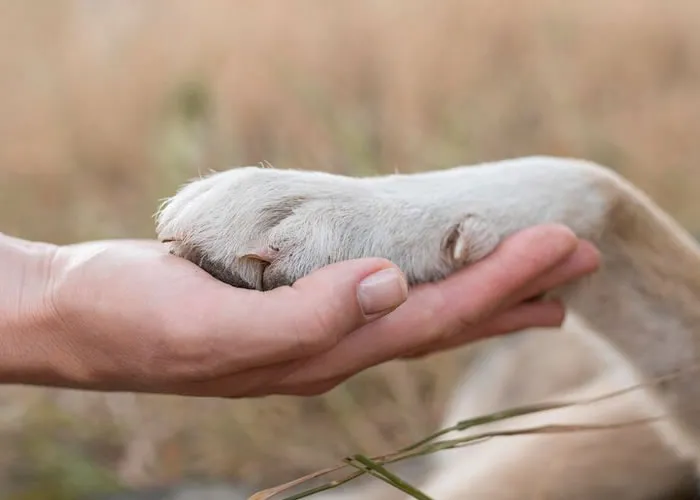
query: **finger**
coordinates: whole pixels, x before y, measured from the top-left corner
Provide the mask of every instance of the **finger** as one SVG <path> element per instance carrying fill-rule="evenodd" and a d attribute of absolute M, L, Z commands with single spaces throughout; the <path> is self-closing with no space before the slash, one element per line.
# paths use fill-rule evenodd
<path fill-rule="evenodd" d="M 431 319 L 431 323 L 443 327 L 446 322 L 458 327 L 477 324 L 497 311 L 512 306 L 514 298 L 522 294 L 545 276 L 553 272 L 566 263 L 577 251 L 580 241 L 568 227 L 555 224 L 549 224 L 526 229 L 508 238 L 488 257 L 450 276 L 440 286 L 424 285 L 415 289 L 426 309 L 437 312 Z"/>
<path fill-rule="evenodd" d="M 346 335 L 387 314 L 405 301 L 408 293 L 405 279 L 397 267 L 385 259 L 361 259 L 329 265 L 299 280 L 292 287 L 281 287 L 267 292 L 243 291 L 221 284 L 204 296 L 197 296 L 197 305 L 203 312 L 197 315 L 197 331 L 205 332 L 208 339 L 215 337 L 216 352 L 220 353 L 222 360 L 219 367 L 223 373 L 305 357 L 332 348 Z M 231 332 L 241 332 L 237 336 Z"/>
<path fill-rule="evenodd" d="M 476 328 L 457 333 L 453 336 L 402 356 L 407 359 L 419 357 L 461 346 L 466 343 L 478 340 L 511 333 L 530 328 L 543 327 L 560 327 L 565 319 L 565 309 L 559 301 L 542 301 L 544 302 L 526 303 L 514 307 L 498 315 L 493 319 Z"/>
<path fill-rule="evenodd" d="M 410 351 L 450 337 L 459 332 L 478 331 L 481 322 L 527 284 L 555 267 L 573 253 L 577 246 L 577 239 L 569 229 L 558 225 L 548 225 L 528 229 L 507 239 L 490 257 L 438 283 L 424 285 L 414 288 L 406 303 L 390 314 L 346 337 L 333 349 L 309 361 L 303 369 L 290 374 L 287 384 L 292 385 L 327 378 L 346 373 L 354 373 L 405 354 Z"/>
<path fill-rule="evenodd" d="M 565 260 L 548 272 L 527 285 L 510 300 L 509 300 L 505 307 L 511 307 L 523 301 L 537 297 L 549 292 L 561 286 L 583 277 L 598 270 L 600 266 L 600 253 L 592 243 L 584 240 L 580 240 L 576 250 Z"/>
<path fill-rule="evenodd" d="M 480 339 L 498 336 L 536 327 L 547 328 L 561 327 L 565 317 L 565 311 L 561 303 L 557 301 L 549 301 L 519 305 L 503 313 L 476 329 L 470 329 L 436 343 L 403 355 L 401 359 L 414 359 L 456 348 Z M 295 384 L 283 383 L 278 386 L 269 387 L 265 388 L 273 393 L 305 396 L 318 395 L 328 392 L 355 374 L 353 372 L 346 373 L 302 384 Z"/>

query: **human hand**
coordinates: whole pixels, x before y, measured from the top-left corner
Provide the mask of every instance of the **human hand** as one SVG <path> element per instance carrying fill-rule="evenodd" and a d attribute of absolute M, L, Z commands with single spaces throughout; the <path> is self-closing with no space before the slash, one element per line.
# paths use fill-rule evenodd
<path fill-rule="evenodd" d="M 262 292 L 233 288 L 217 280 L 187 260 L 169 255 L 164 245 L 150 241 L 99 241 L 63 247 L 31 244 L 7 237 L 0 238 L 0 269 L 11 278 L 0 299 L 0 381 L 113 391 L 127 391 L 222 397 L 241 397 L 271 394 L 318 394 L 326 391 L 359 371 L 395 358 L 425 354 L 482 338 L 536 326 L 558 326 L 564 318 L 563 306 L 556 302 L 526 302 L 531 298 L 597 269 L 599 253 L 588 243 L 579 241 L 567 228 L 549 225 L 528 229 L 505 240 L 492 255 L 439 283 L 417 286 L 408 295 L 400 272 L 388 261 L 374 258 L 343 262 L 322 268 L 290 286 Z"/>

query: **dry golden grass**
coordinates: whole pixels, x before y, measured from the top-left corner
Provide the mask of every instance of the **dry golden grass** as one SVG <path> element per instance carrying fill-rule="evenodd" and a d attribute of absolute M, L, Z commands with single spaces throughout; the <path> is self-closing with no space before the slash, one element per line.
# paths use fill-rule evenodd
<path fill-rule="evenodd" d="M 62 243 L 97 237 L 153 236 L 152 215 L 161 197 L 171 194 L 178 184 L 206 169 L 269 161 L 278 166 L 330 170 L 354 174 L 433 168 L 527 154 L 551 154 L 586 157 L 615 167 L 648 192 L 694 233 L 700 234 L 693 195 L 700 192 L 700 3 L 689 0 L 588 0 L 584 3 L 549 0 L 443 0 L 291 2 L 152 0 L 82 0 L 2 0 L 0 12 L 0 230 L 20 236 Z M 108 486 L 114 481 L 134 485 L 165 482 L 187 475 L 243 477 L 263 487 L 328 464 L 351 451 L 378 453 L 400 446 L 432 429 L 457 368 L 456 353 L 420 362 L 390 364 L 365 373 L 326 396 L 304 400 L 285 398 L 228 402 L 17 388 L 2 389 L 0 415 L 0 449 L 0 490 L 12 482 L 32 490 L 24 498 L 72 498 L 73 493 Z"/>

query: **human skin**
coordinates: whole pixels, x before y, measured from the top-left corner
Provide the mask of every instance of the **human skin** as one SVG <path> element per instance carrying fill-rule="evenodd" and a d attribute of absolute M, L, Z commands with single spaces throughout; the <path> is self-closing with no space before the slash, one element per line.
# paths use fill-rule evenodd
<path fill-rule="evenodd" d="M 358 372 L 393 359 L 425 355 L 480 339 L 537 326 L 559 326 L 565 317 L 562 305 L 555 301 L 529 301 L 547 291 L 595 271 L 601 262 L 597 250 L 563 226 L 548 224 L 527 229 L 505 239 L 491 255 L 437 283 L 419 285 L 408 290 L 402 274 L 391 262 L 376 257 L 342 262 L 323 267 L 291 285 L 264 292 L 234 288 L 215 279 L 191 262 L 169 254 L 165 245 L 149 240 L 98 241 L 65 246 L 31 242 L 0 234 L 0 383 L 35 385 L 107 391 L 123 391 L 215 397 L 248 397 L 275 394 L 310 395 L 324 393 Z"/>

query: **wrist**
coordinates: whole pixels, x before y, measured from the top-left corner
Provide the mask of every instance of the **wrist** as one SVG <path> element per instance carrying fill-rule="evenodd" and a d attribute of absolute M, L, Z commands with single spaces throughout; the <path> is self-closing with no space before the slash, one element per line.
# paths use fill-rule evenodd
<path fill-rule="evenodd" d="M 52 303 L 52 288 L 53 261 L 58 247 L 51 244 L 30 242 L 0 234 L 0 278 L 2 285 L 0 292 L 0 383 L 49 383 L 52 376 L 51 345 L 57 345 L 54 339 L 58 333 L 58 318 Z"/>

